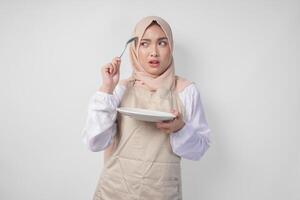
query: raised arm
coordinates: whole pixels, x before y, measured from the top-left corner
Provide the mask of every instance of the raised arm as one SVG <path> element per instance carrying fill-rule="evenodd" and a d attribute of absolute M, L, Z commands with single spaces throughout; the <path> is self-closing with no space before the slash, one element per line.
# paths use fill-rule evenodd
<path fill-rule="evenodd" d="M 91 98 L 89 103 L 86 122 L 84 127 L 82 131 L 84 144 L 86 144 L 89 150 L 94 151 L 94 152 L 103 150 L 109 146 L 112 142 L 112 138 L 116 132 L 116 121 L 117 113 L 116 109 L 118 106 L 125 90 L 125 87 L 121 85 L 118 85 L 115 90 L 113 94 L 106 93 L 101 91 L 97 91 Z"/>

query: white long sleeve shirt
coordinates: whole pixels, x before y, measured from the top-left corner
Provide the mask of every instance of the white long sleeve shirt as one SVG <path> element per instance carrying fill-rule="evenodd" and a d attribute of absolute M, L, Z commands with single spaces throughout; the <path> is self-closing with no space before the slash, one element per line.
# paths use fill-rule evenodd
<path fill-rule="evenodd" d="M 184 119 L 185 125 L 178 131 L 170 134 L 170 141 L 173 152 L 180 157 L 191 160 L 200 160 L 211 144 L 210 135 L 211 130 L 209 128 L 206 120 L 203 106 L 201 100 L 200 93 L 195 84 L 193 82 L 178 94 L 185 108 L 187 117 Z M 98 91 L 91 97 L 88 108 L 86 123 L 82 131 L 84 144 L 88 147 L 88 149 L 94 152 L 102 151 L 110 145 L 117 129 L 116 124 L 117 113 L 116 109 L 119 105 L 126 88 L 125 86 L 118 84 L 112 94 L 110 94 Z"/>

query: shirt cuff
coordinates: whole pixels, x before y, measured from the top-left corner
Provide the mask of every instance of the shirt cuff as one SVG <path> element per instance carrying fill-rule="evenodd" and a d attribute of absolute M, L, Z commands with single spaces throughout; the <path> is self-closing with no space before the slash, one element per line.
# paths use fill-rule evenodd
<path fill-rule="evenodd" d="M 90 109 L 94 110 L 111 111 L 115 111 L 118 105 L 116 97 L 112 94 L 107 93 L 100 91 L 96 91 L 91 100 L 90 107 Z"/>
<path fill-rule="evenodd" d="M 194 133 L 193 127 L 190 124 L 186 123 L 185 124 L 179 131 L 178 129 L 178 131 L 171 134 L 170 133 L 171 141 L 171 145 L 173 149 L 176 149 L 184 144 Z"/>

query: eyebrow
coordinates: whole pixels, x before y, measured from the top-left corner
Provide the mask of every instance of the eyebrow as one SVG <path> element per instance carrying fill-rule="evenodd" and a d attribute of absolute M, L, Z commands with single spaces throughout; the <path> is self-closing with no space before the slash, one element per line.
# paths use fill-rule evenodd
<path fill-rule="evenodd" d="M 160 37 L 162 38 L 158 38 L 158 40 L 163 40 L 168 38 L 166 37 Z M 151 39 L 145 38 L 144 38 L 140 40 L 151 41 Z"/>

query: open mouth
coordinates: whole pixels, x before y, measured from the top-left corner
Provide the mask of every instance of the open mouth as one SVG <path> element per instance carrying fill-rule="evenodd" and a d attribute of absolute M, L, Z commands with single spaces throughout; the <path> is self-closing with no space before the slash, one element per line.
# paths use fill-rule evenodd
<path fill-rule="evenodd" d="M 160 64 L 161 63 L 157 60 L 153 60 L 149 61 L 150 66 L 154 67 L 158 67 Z"/>

